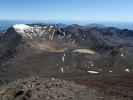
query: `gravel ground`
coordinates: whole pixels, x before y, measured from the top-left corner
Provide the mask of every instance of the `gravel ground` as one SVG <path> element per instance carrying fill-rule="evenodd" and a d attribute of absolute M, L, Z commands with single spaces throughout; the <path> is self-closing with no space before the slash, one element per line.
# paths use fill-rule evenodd
<path fill-rule="evenodd" d="M 23 79 L 19 80 L 9 84 L 5 86 L 2 86 L 0 90 L 0 100 L 88 100 L 89 97 L 88 92 L 89 92 L 87 88 L 84 86 L 76 84 L 70 81 L 61 80 L 53 78 L 49 79 L 43 79 L 36 77 L 31 77 L 33 78 Z M 95 91 L 96 90 L 92 91 L 95 92 Z"/>
<path fill-rule="evenodd" d="M 54 78 L 47 78 L 33 77 L 29 77 L 31 78 L 21 79 L 20 79 L 16 81 L 12 82 L 7 85 L 4 85 L 0 87 L 0 100 L 131 100 L 133 99 L 129 98 L 123 96 L 117 95 L 109 95 L 103 91 L 95 88 L 87 87 L 86 86 L 77 84 L 71 81 L 62 80 Z"/>

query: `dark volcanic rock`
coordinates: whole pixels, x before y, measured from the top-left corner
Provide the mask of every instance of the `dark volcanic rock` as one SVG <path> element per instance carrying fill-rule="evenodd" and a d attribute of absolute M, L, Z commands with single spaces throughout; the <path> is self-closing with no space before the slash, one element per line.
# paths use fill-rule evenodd
<path fill-rule="evenodd" d="M 108 92 L 107 93 L 104 91 L 100 89 L 92 87 L 88 87 L 81 85 L 75 83 L 71 81 L 67 81 L 53 78 L 48 79 L 44 78 L 34 77 L 30 77 L 32 78 L 20 79 L 11 83 L 7 85 L 4 85 L 0 87 L 0 100 L 131 100 L 131 98 L 125 96 L 117 95 L 112 93 L 112 94 Z"/>
<path fill-rule="evenodd" d="M 85 86 L 75 84 L 75 83 L 63 80 L 56 79 L 54 78 L 48 79 L 44 79 L 33 77 L 32 78 L 21 80 L 19 80 L 15 82 L 8 84 L 10 85 L 4 86 L 2 87 L 0 91 L 0 100 L 79 100 L 88 100 L 88 98 L 92 98 L 90 95 L 89 97 L 89 92 Z M 95 97 L 92 97 L 94 98 L 93 100 L 96 100 Z M 93 91 L 95 91 L 94 89 Z M 96 95 L 95 93 L 94 95 Z"/>

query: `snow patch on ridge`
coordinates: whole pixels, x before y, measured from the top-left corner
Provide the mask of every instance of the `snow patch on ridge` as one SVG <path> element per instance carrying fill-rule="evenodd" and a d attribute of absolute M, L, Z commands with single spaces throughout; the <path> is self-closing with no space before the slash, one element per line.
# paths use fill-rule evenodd
<path fill-rule="evenodd" d="M 93 54 L 91 55 L 95 54 L 95 52 L 89 49 L 76 49 L 71 52 L 76 53 L 82 53 L 89 54 Z"/>
<path fill-rule="evenodd" d="M 100 72 L 94 71 L 87 71 L 88 73 L 97 74 Z"/>
<path fill-rule="evenodd" d="M 17 33 L 24 37 L 24 38 L 28 38 L 32 39 L 32 34 L 31 33 L 33 29 L 33 28 L 25 24 L 16 24 L 14 25 L 13 26 L 13 27 Z"/>
<path fill-rule="evenodd" d="M 23 30 L 27 30 L 31 29 L 31 27 L 25 24 L 15 24 L 17 25 L 13 25 L 13 27 L 16 31 L 23 32 L 25 31 Z"/>

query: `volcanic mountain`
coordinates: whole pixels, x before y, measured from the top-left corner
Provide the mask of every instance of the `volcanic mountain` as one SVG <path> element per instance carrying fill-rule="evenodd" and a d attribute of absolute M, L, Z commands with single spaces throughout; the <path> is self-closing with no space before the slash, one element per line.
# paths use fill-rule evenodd
<path fill-rule="evenodd" d="M 32 76 L 51 77 L 55 77 L 63 79 L 68 79 L 77 81 L 84 84 L 83 80 L 87 80 L 87 85 L 89 80 L 93 80 L 96 85 L 101 87 L 112 87 L 113 91 L 119 90 L 118 87 L 122 89 L 126 87 L 128 92 L 132 87 L 133 82 L 126 79 L 132 79 L 133 63 L 133 31 L 126 29 L 120 29 L 113 27 L 107 27 L 98 25 L 92 25 L 82 26 L 75 24 L 71 25 L 53 24 L 16 24 L 11 27 L 4 33 L 0 34 L 0 76 L 1 84 L 12 81 L 18 79 Z M 128 96 L 132 96 L 132 90 L 130 95 L 124 91 L 124 95 Z M 116 87 L 112 85 L 112 84 L 116 84 Z M 124 84 L 120 84 L 121 81 Z M 89 84 L 93 82 L 91 81 Z"/>
<path fill-rule="evenodd" d="M 31 76 L 35 74 L 49 77 L 50 76 L 63 77 L 72 78 L 77 77 L 81 74 L 86 77 L 88 77 L 88 74 L 103 74 L 108 73 L 106 74 L 119 73 L 132 73 L 133 60 L 132 55 L 133 57 L 133 47 L 132 49 L 133 42 L 132 37 L 133 39 L 133 31 L 131 30 L 114 28 L 114 27 L 94 26 L 82 26 L 74 24 L 72 25 L 61 26 L 57 24 L 16 24 L 9 28 L 0 38 L 0 65 L 1 63 L 0 74 L 1 78 L 5 77 L 5 80 L 13 79 L 13 80 L 20 77 L 24 77 Z"/>

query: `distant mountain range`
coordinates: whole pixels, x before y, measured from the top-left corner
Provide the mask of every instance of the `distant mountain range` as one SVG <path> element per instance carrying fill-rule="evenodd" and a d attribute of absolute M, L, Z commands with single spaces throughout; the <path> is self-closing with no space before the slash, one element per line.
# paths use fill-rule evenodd
<path fill-rule="evenodd" d="M 0 31 L 4 31 L 10 27 L 15 24 L 25 24 L 30 23 L 28 24 L 37 23 L 43 23 L 50 24 L 48 23 L 53 24 L 51 23 L 56 24 L 54 23 L 59 24 L 64 26 L 65 24 L 68 25 L 75 23 L 78 24 L 85 26 L 92 25 L 102 25 L 103 26 L 104 25 L 110 27 L 116 27 L 122 29 L 128 29 L 133 30 L 133 23 L 131 22 L 102 22 L 88 21 L 82 21 L 84 22 L 76 21 L 36 21 L 28 20 L 30 21 L 26 20 L 0 20 Z"/>

